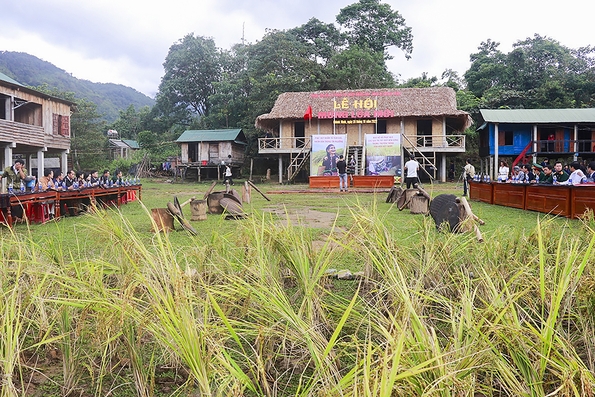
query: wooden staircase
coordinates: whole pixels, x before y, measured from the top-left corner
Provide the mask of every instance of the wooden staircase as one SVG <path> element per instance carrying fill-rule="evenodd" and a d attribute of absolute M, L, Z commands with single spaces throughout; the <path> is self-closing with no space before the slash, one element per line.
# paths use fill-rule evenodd
<path fill-rule="evenodd" d="M 304 146 L 300 152 L 290 154 L 290 163 L 287 169 L 287 173 L 288 177 L 287 182 L 289 183 L 293 182 L 295 178 L 298 174 L 301 169 L 307 164 L 310 157 L 310 148 L 305 146 Z"/>
<path fill-rule="evenodd" d="M 420 171 L 428 175 L 431 181 L 436 180 L 436 175 L 437 169 L 436 164 L 436 154 L 434 151 L 430 152 L 423 152 L 416 150 L 416 146 L 403 134 L 404 142 L 403 141 L 407 157 L 412 154 L 416 157 L 416 159 L 420 164 Z M 429 168 L 432 172 L 428 172 Z M 405 158 L 405 163 L 407 160 Z"/>

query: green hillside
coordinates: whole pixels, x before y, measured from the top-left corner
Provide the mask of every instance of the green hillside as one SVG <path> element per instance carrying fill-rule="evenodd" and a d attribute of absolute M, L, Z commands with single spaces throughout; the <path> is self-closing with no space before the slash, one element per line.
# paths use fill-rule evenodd
<path fill-rule="evenodd" d="M 77 79 L 67 72 L 46 61 L 25 53 L 5 51 L 0 51 L 0 71 L 24 85 L 36 87 L 45 83 L 62 91 L 74 92 L 77 97 L 84 98 L 96 103 L 98 112 L 103 115 L 106 122 L 112 122 L 116 120 L 120 110 L 124 110 L 132 104 L 138 109 L 147 106 L 154 106 L 154 100 L 130 87 L 118 84 L 108 83 L 94 83 L 87 80 Z"/>

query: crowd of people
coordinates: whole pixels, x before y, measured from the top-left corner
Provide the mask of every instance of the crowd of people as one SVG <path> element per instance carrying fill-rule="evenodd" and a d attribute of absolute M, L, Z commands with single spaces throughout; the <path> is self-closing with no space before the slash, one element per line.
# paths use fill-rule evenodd
<path fill-rule="evenodd" d="M 65 174 L 61 172 L 55 174 L 53 170 L 49 169 L 45 170 L 44 175 L 38 178 L 29 175 L 23 160 L 17 159 L 12 166 L 6 167 L 3 171 L 1 177 L 7 179 L 7 190 L 9 194 L 15 194 L 29 192 L 44 192 L 49 190 L 62 191 L 73 191 L 91 188 L 109 188 L 123 186 L 137 185 L 141 182 L 136 178 L 123 178 L 122 170 L 116 169 L 112 177 L 109 170 L 105 169 L 100 177 L 97 170 L 86 172 L 70 170 Z M 11 209 L 12 216 L 17 221 L 23 217 L 23 210 L 21 206 L 13 206 Z M 90 205 L 90 199 L 77 199 L 76 206 L 84 209 Z M 49 201 L 48 206 L 50 219 L 54 218 L 55 210 L 53 202 Z M 68 213 L 75 216 L 80 211 L 75 211 L 73 206 L 68 206 Z"/>
<path fill-rule="evenodd" d="M 547 185 L 575 185 L 591 183 L 595 183 L 595 161 L 583 162 L 574 161 L 565 165 L 560 161 L 555 161 L 552 165 L 546 157 L 541 163 L 537 163 L 516 165 L 510 169 L 506 160 L 500 161 L 497 176 L 497 182 L 504 183 L 521 183 Z M 467 181 L 482 179 L 476 172 L 474 167 L 468 159 L 464 168 L 464 190 L 463 194 L 467 195 L 468 185 Z"/>
<path fill-rule="evenodd" d="M 501 161 L 498 172 L 498 182 L 509 183 L 533 183 L 555 185 L 576 185 L 588 183 L 595 183 L 595 161 L 582 163 L 575 161 L 565 165 L 560 161 L 557 161 L 552 164 L 546 159 L 540 163 L 534 163 L 530 165 L 515 165 L 510 171 L 506 161 Z"/>

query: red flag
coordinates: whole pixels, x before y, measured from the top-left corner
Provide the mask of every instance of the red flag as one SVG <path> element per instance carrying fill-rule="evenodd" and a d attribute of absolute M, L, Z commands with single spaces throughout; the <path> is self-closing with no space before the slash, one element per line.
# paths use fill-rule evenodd
<path fill-rule="evenodd" d="M 517 157 L 514 161 L 512 165 L 512 167 L 516 166 L 525 155 L 529 149 L 532 145 L 533 142 L 531 141 L 530 140 L 528 144 L 524 149 Z"/>
<path fill-rule="evenodd" d="M 304 116 L 303 115 L 304 120 L 311 120 L 312 118 L 313 113 L 312 111 L 312 107 L 309 105 Z"/>

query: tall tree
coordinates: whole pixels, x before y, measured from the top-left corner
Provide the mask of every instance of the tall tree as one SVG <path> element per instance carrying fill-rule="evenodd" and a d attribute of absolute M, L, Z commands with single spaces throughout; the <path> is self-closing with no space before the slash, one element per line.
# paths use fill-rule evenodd
<path fill-rule="evenodd" d="M 181 40 L 171 46 L 164 64 L 165 73 L 158 90 L 156 105 L 162 114 L 174 123 L 190 123 L 193 118 L 209 115 L 210 105 L 208 99 L 214 92 L 213 84 L 219 80 L 221 75 L 220 51 L 215 45 L 213 39 L 188 34 Z"/>
<path fill-rule="evenodd" d="M 469 88 L 477 97 L 481 97 L 487 107 L 535 108 L 567 108 L 593 106 L 595 99 L 592 94 L 594 86 L 593 49 L 589 47 L 577 50 L 573 50 L 552 39 L 537 34 L 533 37 L 514 43 L 512 52 L 504 54 L 497 49 L 498 44 L 489 40 L 481 44 L 479 52 L 471 55 L 472 66 L 464 75 Z"/>
<path fill-rule="evenodd" d="M 147 125 L 150 119 L 150 107 L 144 107 L 137 111 L 132 103 L 126 110 L 120 110 L 118 119 L 109 128 L 117 130 L 122 138 L 127 139 L 136 139 L 138 133 L 143 130 L 147 129 Z"/>
<path fill-rule="evenodd" d="M 388 70 L 384 59 L 382 53 L 371 51 L 367 48 L 361 48 L 355 45 L 335 55 L 329 62 L 327 69 L 328 80 L 323 88 L 326 89 L 352 89 L 375 88 L 386 88 L 393 87 L 395 83 L 394 78 Z"/>
<path fill-rule="evenodd" d="M 386 60 L 391 58 L 386 50 L 390 47 L 394 46 L 403 50 L 407 59 L 409 59 L 413 49 L 411 28 L 405 25 L 405 20 L 397 11 L 393 11 L 390 5 L 382 3 L 378 0 L 360 0 L 358 2 L 341 9 L 336 18 L 339 25 L 347 29 L 347 37 L 350 45 L 356 45 L 362 48 L 369 48 L 376 52 L 383 54 Z"/>

